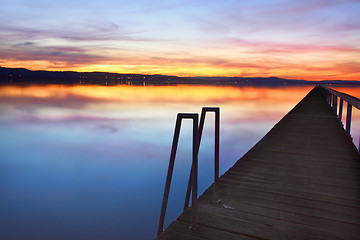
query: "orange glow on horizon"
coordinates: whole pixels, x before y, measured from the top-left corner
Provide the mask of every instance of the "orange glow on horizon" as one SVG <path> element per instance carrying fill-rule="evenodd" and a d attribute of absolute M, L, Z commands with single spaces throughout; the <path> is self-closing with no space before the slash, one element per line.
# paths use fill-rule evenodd
<path fill-rule="evenodd" d="M 240 67 L 209 66 L 203 65 L 197 66 L 187 65 L 175 66 L 137 65 L 118 65 L 114 64 L 94 65 L 71 66 L 67 66 L 66 63 L 57 62 L 55 66 L 51 61 L 26 61 L 2 62 L 0 60 L 0 65 L 4 67 L 17 68 L 25 68 L 30 70 L 65 71 L 90 72 L 109 72 L 123 74 L 146 74 L 150 75 L 154 74 L 171 75 L 182 77 L 210 77 L 214 76 L 235 77 L 269 77 L 273 76 L 288 79 L 311 80 L 356 80 L 360 81 L 360 72 L 354 71 L 357 66 L 350 66 L 342 65 L 335 68 L 328 66 L 323 67 L 318 70 L 307 69 L 304 67 L 303 69 L 289 65 L 288 67 L 284 68 L 265 69 L 250 67 Z"/>

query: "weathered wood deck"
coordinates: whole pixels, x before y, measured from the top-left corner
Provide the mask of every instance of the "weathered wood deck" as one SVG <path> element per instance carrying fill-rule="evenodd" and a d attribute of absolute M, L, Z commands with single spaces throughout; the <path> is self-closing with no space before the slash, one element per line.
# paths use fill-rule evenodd
<path fill-rule="evenodd" d="M 157 239 L 360 239 L 360 160 L 356 149 L 344 131 L 331 108 L 323 98 L 319 89 L 315 88 L 291 111 L 260 141 L 220 178 L 219 188 L 220 204 L 212 203 L 213 195 L 213 186 L 209 187 L 199 199 L 198 206 L 198 230 L 190 230 L 191 208 L 185 210 Z"/>

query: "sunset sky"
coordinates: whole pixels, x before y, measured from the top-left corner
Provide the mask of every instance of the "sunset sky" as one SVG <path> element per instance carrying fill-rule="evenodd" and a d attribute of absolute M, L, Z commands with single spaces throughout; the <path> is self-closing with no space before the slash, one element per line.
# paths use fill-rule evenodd
<path fill-rule="evenodd" d="M 22 67 L 34 70 L 51 70 L 104 71 L 123 73 L 168 74 L 180 76 L 223 76 L 264 77 L 275 76 L 284 78 L 318 80 L 329 79 L 345 79 L 360 80 L 360 0 L 185 0 L 132 0 L 76 0 L 1 0 L 0 15 L 0 67 Z"/>

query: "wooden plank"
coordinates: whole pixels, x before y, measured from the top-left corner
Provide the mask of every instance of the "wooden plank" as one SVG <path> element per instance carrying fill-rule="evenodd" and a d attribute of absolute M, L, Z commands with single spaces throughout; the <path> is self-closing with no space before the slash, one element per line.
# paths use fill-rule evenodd
<path fill-rule="evenodd" d="M 306 211 L 307 214 L 311 214 L 315 211 L 318 211 L 328 213 L 330 215 L 334 213 L 339 213 L 348 216 L 352 219 L 360 220 L 360 210 L 356 205 L 356 207 L 344 205 L 340 205 L 336 203 L 322 201 L 318 199 L 305 198 L 301 198 L 294 196 L 289 195 L 270 192 L 259 191 L 256 189 L 249 189 L 243 188 L 236 186 L 231 185 L 221 184 L 220 193 L 221 198 L 220 199 L 222 203 L 228 204 L 232 202 L 247 203 L 255 204 L 259 206 L 273 207 L 279 206 L 278 209 L 290 209 L 293 211 Z M 212 201 L 211 197 L 213 192 L 209 188 L 200 198 L 200 200 L 209 203 L 213 202 Z"/>
<path fill-rule="evenodd" d="M 188 234 L 184 233 L 186 231 L 181 232 L 177 231 L 173 231 L 172 227 L 170 225 L 165 232 L 164 232 L 156 239 L 163 240 L 168 239 L 185 240 L 206 240 L 206 238 L 194 236 L 192 234 Z"/>
<path fill-rule="evenodd" d="M 270 187 L 263 184 L 241 184 L 241 186 L 238 186 L 237 182 L 230 179 L 222 179 L 221 183 L 234 186 L 240 187 L 244 189 L 259 189 L 258 192 L 265 193 L 272 193 L 282 195 L 295 197 L 301 199 L 305 199 L 314 200 L 341 205 L 357 208 L 359 208 L 360 202 L 355 196 L 351 196 L 341 197 L 341 195 L 337 197 L 333 195 L 322 193 L 318 193 L 314 191 L 307 190 L 304 188 L 292 188 L 284 186 L 278 187 Z"/>
<path fill-rule="evenodd" d="M 259 210 L 258 214 L 263 214 L 268 210 L 284 212 L 294 215 L 304 215 L 316 218 L 316 217 L 358 225 L 359 225 L 360 209 L 356 207 L 345 206 L 332 203 L 326 203 L 312 199 L 300 199 L 296 197 L 286 196 L 270 193 L 266 195 L 261 192 L 254 192 L 255 190 L 251 191 L 244 189 L 238 190 L 240 189 L 231 188 L 231 190 L 225 191 L 221 191 L 221 204 L 232 207 L 236 209 L 241 209 L 252 212 L 255 209 L 263 209 L 262 213 Z M 211 193 L 204 193 L 200 199 L 202 203 L 212 204 Z"/>
<path fill-rule="evenodd" d="M 233 233 L 233 234 L 250 236 L 255 238 L 270 239 L 310 239 L 317 238 L 320 236 L 326 239 L 341 239 L 345 233 L 347 237 L 354 240 L 360 232 L 354 230 L 351 224 L 343 224 L 344 226 L 340 231 L 316 227 L 315 224 L 291 222 L 284 219 L 280 219 L 270 216 L 258 215 L 244 212 L 240 212 L 234 209 L 225 209 L 220 207 L 201 204 L 199 204 L 199 220 L 198 222 L 199 226 L 214 227 L 221 230 Z M 185 211 L 179 218 L 178 220 L 190 222 L 191 214 L 190 216 L 191 211 Z M 343 231 L 349 231 L 347 232 L 341 232 Z"/>
<path fill-rule="evenodd" d="M 339 191 L 339 190 L 358 191 L 360 192 L 359 184 L 355 181 L 345 180 L 337 178 L 331 178 L 331 180 L 327 181 L 320 177 L 298 174 L 289 175 L 285 173 L 279 172 L 273 172 L 259 171 L 256 173 L 247 172 L 249 173 L 239 175 L 236 171 L 231 171 L 231 172 L 223 176 L 223 178 L 232 178 L 239 181 L 259 183 L 270 184 L 275 184 L 283 181 L 284 176 L 289 180 L 283 183 L 289 186 L 295 185 L 296 186 L 308 185 L 311 187 L 318 188 L 333 189 Z"/>
<path fill-rule="evenodd" d="M 180 233 L 184 233 L 192 236 L 206 238 L 204 239 L 215 240 L 219 240 L 217 239 L 226 240 L 238 239 L 247 240 L 252 240 L 256 238 L 244 235 L 234 234 L 230 232 L 221 230 L 213 227 L 199 226 L 195 231 L 189 228 L 190 224 L 189 221 L 176 221 L 176 224 L 172 224 L 169 228 L 170 231 Z"/>
<path fill-rule="evenodd" d="M 236 173 L 240 171 L 244 173 L 249 173 L 253 172 L 258 174 L 267 173 L 272 174 L 277 176 L 277 173 L 282 174 L 292 175 L 297 178 L 297 174 L 304 175 L 306 172 L 308 176 L 312 176 L 317 177 L 317 176 L 330 178 L 330 177 L 342 179 L 346 180 L 347 179 L 355 181 L 353 182 L 358 182 L 359 177 L 353 177 L 360 174 L 360 170 L 356 167 L 338 167 L 335 165 L 331 166 L 317 167 L 315 163 L 313 167 L 310 163 L 301 163 L 304 165 L 300 165 L 295 162 L 291 168 L 291 162 L 286 166 L 277 163 L 276 164 L 269 164 L 265 163 L 259 164 L 253 164 L 254 162 L 250 161 L 246 163 L 244 158 L 244 162 L 241 167 L 232 168 L 232 172 Z M 332 171 L 336 167 L 336 172 Z"/>
<path fill-rule="evenodd" d="M 326 157 L 327 158 L 317 157 L 316 161 L 308 162 L 303 160 L 310 156 L 304 154 L 298 155 L 293 154 L 290 159 L 287 153 L 279 153 L 270 159 L 265 156 L 260 155 L 255 158 L 248 155 L 242 158 L 242 161 L 247 161 L 243 164 L 252 164 L 265 165 L 263 166 L 276 164 L 278 166 L 296 167 L 313 168 L 325 168 L 329 167 L 331 169 L 335 167 L 338 169 L 360 169 L 360 162 L 354 161 L 351 159 L 342 158 L 340 163 L 339 158 L 335 159 Z"/>

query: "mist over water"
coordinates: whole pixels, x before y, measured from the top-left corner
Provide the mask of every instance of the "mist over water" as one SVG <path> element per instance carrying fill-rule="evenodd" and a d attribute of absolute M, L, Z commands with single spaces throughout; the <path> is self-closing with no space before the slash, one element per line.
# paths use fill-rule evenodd
<path fill-rule="evenodd" d="M 310 91 L 313 87 L 289 87 L 273 88 L 193 86 L 69 86 L 50 85 L 46 86 L 0 86 L 0 239 L 153 239 L 156 233 L 169 158 L 176 116 L 178 112 L 200 113 L 203 106 L 220 106 L 220 175 L 231 166 L 259 140 Z M 182 210 L 190 168 L 191 156 L 191 120 L 184 122 L 180 138 L 166 220 L 166 225 L 175 219 Z M 210 113 L 207 117 L 199 153 L 199 191 L 200 195 L 212 182 L 214 149 L 214 116 Z"/>

